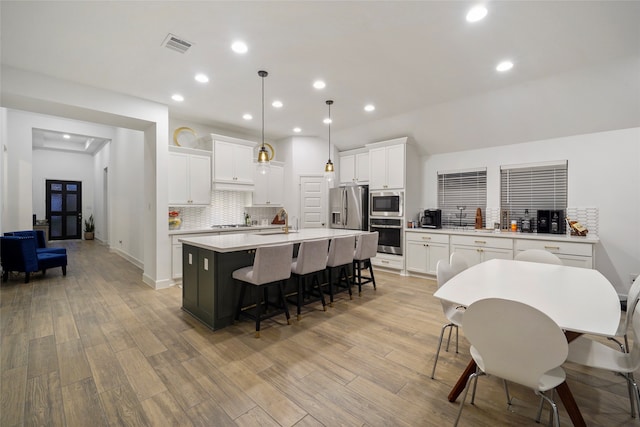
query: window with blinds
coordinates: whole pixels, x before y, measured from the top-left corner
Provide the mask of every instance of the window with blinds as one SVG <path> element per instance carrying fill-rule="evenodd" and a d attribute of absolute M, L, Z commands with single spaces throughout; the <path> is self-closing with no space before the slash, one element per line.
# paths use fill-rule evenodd
<path fill-rule="evenodd" d="M 486 168 L 482 169 L 438 172 L 438 206 L 442 213 L 442 223 L 443 227 L 475 226 L 475 217 L 477 208 L 481 208 L 483 216 L 483 227 L 486 216 L 486 209 L 487 191 Z"/>
<path fill-rule="evenodd" d="M 567 210 L 567 161 L 528 165 L 501 166 L 501 212 L 508 212 L 510 220 L 519 220 L 524 217 L 527 208 L 535 231 L 537 209 Z"/>

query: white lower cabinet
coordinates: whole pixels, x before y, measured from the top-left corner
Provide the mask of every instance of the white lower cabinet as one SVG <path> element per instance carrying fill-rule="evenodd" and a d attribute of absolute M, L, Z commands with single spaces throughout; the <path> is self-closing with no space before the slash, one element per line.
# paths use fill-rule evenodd
<path fill-rule="evenodd" d="M 478 236 L 452 235 L 450 239 L 450 253 L 456 252 L 462 254 L 469 266 L 471 266 L 492 259 L 513 259 L 513 239 Z"/>
<path fill-rule="evenodd" d="M 533 240 L 517 239 L 515 243 L 515 255 L 520 252 L 531 249 L 538 249 L 545 250 L 554 254 L 560 258 L 564 265 L 593 269 L 593 253 L 594 245 L 590 243 L 572 242 L 568 242 L 552 240 Z"/>
<path fill-rule="evenodd" d="M 436 270 L 437 262 L 442 259 L 447 260 L 449 256 L 449 236 L 445 234 L 432 234 L 421 232 L 406 232 L 406 252 L 405 257 L 406 261 L 406 270 L 410 272 L 436 275 Z"/>
<path fill-rule="evenodd" d="M 401 270 L 404 268 L 404 260 L 403 256 L 399 255 L 395 255 L 382 253 L 377 253 L 376 257 L 371 258 L 372 265 L 386 269 Z"/>

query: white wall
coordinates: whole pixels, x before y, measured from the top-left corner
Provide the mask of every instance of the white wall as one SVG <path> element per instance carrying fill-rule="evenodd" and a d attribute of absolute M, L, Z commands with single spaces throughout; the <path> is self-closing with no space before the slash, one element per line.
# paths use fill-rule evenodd
<path fill-rule="evenodd" d="M 33 212 L 40 219 L 44 219 L 46 215 L 46 180 L 59 180 L 80 181 L 82 185 L 82 209 L 83 218 L 87 218 L 93 213 L 94 197 L 94 185 L 93 160 L 91 155 L 74 153 L 70 153 L 51 150 L 38 149 L 33 151 L 33 179 L 32 186 L 33 192 L 32 196 Z"/>
<path fill-rule="evenodd" d="M 302 136 L 288 138 L 278 142 L 275 148 L 277 153 L 282 153 L 282 157 L 278 157 L 278 160 L 285 162 L 285 190 L 284 205 L 289 214 L 291 224 L 295 224 L 295 221 L 300 218 L 300 175 L 307 175 L 305 176 L 313 175 L 322 176 L 329 152 L 328 142 L 319 138 Z M 331 158 L 337 168 L 337 157 L 334 151 L 335 147 L 332 144 L 331 151 Z M 337 185 L 335 181 L 327 186 Z M 325 212 L 327 218 L 329 214 Z"/>
<path fill-rule="evenodd" d="M 422 201 L 425 207 L 437 207 L 437 171 L 487 166 L 487 207 L 500 207 L 500 165 L 507 165 L 558 160 L 568 160 L 568 207 L 595 207 L 599 209 L 599 234 L 600 242 L 596 247 L 596 268 L 606 276 L 622 294 L 626 294 L 630 283 L 629 275 L 640 273 L 640 224 L 638 220 L 640 209 L 640 128 L 620 130 L 544 140 L 478 150 L 472 150 L 424 157 Z"/>

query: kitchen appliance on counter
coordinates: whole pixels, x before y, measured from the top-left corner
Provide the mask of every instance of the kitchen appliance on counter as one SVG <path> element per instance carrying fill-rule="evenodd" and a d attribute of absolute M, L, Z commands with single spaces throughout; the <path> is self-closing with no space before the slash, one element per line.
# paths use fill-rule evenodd
<path fill-rule="evenodd" d="M 364 185 L 344 186 L 330 189 L 329 194 L 329 220 L 330 228 L 361 230 L 367 230 L 369 220 L 368 215 L 369 208 L 368 204 L 369 198 L 368 186 Z"/>
<path fill-rule="evenodd" d="M 372 218 L 370 220 L 370 232 L 379 232 L 378 245 L 378 252 L 383 253 L 399 255 L 402 255 L 403 251 L 402 239 L 403 241 L 402 219 L 398 218 Z"/>
<path fill-rule="evenodd" d="M 565 234 L 566 230 L 565 225 L 565 215 L 564 210 L 537 210 L 537 233 L 556 234 Z"/>
<path fill-rule="evenodd" d="M 403 192 L 399 191 L 378 191 L 370 193 L 370 217 L 403 217 Z"/>
<path fill-rule="evenodd" d="M 428 209 L 424 211 L 421 217 L 421 227 L 424 228 L 438 229 L 442 228 L 442 215 L 440 209 Z"/>

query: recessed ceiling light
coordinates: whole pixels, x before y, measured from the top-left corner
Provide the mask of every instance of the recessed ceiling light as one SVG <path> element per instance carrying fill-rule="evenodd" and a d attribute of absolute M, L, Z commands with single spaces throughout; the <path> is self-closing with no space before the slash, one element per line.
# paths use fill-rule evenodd
<path fill-rule="evenodd" d="M 302 132 L 301 131 L 301 128 L 299 127 L 295 127 L 294 129 L 293 127 L 293 132 L 298 133 Z"/>
<path fill-rule="evenodd" d="M 242 54 L 246 53 L 248 50 L 247 44 L 241 41 L 235 41 L 232 45 L 231 47 L 233 51 L 237 53 Z"/>
<path fill-rule="evenodd" d="M 488 12 L 486 8 L 484 6 L 480 5 L 474 7 L 470 9 L 466 16 L 466 20 L 469 22 L 476 22 L 481 20 L 486 16 Z"/>
<path fill-rule="evenodd" d="M 272 106 L 276 108 L 280 108 L 284 105 L 283 104 L 281 101 L 277 100 L 276 100 L 272 102 Z"/>
<path fill-rule="evenodd" d="M 329 118 L 325 118 L 323 121 L 323 123 L 328 124 L 332 123 L 332 119 Z"/>
<path fill-rule="evenodd" d="M 496 66 L 496 70 L 500 72 L 504 72 L 509 70 L 513 68 L 514 64 L 510 61 L 506 60 L 501 62 Z"/>
<path fill-rule="evenodd" d="M 173 94 L 171 98 L 175 101 L 180 102 L 184 101 L 184 97 L 182 95 L 178 94 Z"/>
<path fill-rule="evenodd" d="M 70 139 L 70 135 L 66 134 L 64 134 L 63 137 L 65 139 Z"/>
<path fill-rule="evenodd" d="M 209 82 L 209 79 L 207 75 L 200 73 L 201 74 L 196 74 L 195 79 L 197 81 L 201 83 L 205 83 Z"/>
<path fill-rule="evenodd" d="M 313 87 L 316 89 L 323 89 L 326 87 L 326 83 L 324 81 L 320 80 L 316 80 L 313 84 Z"/>
<path fill-rule="evenodd" d="M 368 112 L 371 112 L 375 110 L 375 106 L 372 104 L 367 104 L 366 106 L 365 104 L 364 110 Z"/>
<path fill-rule="evenodd" d="M 252 120 L 252 118 L 253 118 L 251 114 L 250 114 L 247 113 L 242 116 L 244 120 Z"/>

